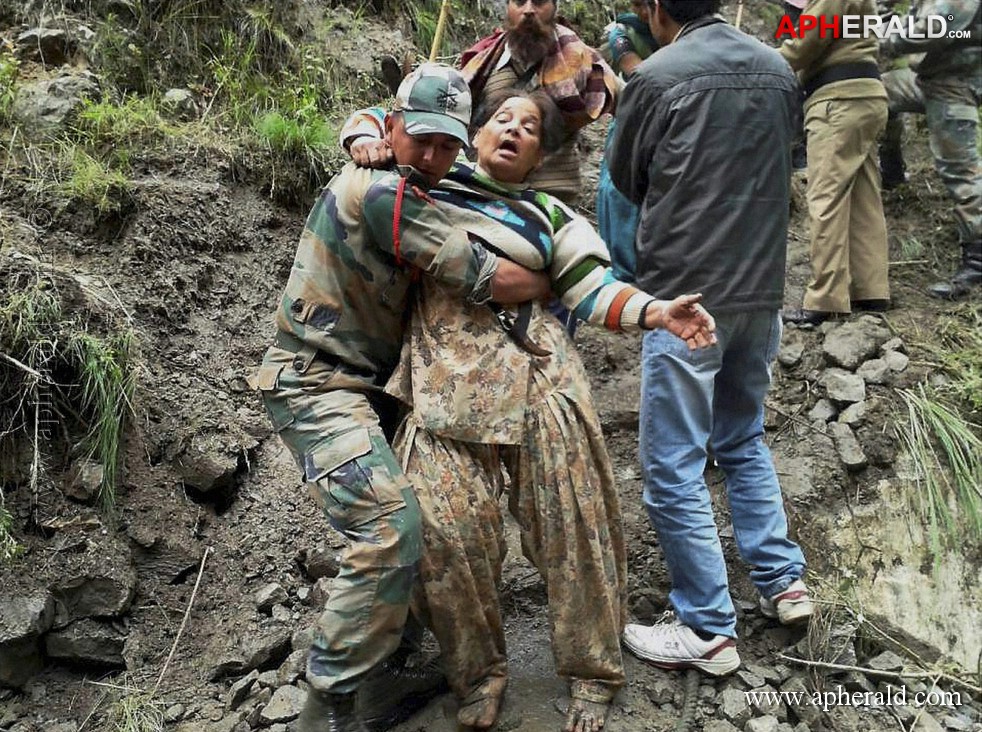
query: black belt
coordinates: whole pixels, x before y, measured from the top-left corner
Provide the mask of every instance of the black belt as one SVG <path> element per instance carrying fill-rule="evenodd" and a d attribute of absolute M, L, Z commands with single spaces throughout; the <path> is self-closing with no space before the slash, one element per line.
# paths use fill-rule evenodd
<path fill-rule="evenodd" d="M 851 79 L 869 78 L 874 79 L 880 79 L 879 69 L 875 63 L 869 62 L 855 62 L 831 66 L 821 71 L 804 84 L 803 91 L 806 98 L 810 96 L 821 87 L 830 83 Z"/>

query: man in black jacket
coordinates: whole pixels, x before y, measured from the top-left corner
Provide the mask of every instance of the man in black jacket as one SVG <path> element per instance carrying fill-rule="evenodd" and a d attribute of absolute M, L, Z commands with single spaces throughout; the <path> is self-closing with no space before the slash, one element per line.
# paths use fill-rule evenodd
<path fill-rule="evenodd" d="M 729 593 L 725 564 L 704 475 L 709 444 L 725 476 L 737 545 L 761 597 L 761 611 L 786 623 L 806 621 L 813 608 L 801 578 L 806 565 L 800 548 L 789 539 L 780 487 L 763 435 L 763 401 L 770 384 L 770 366 L 780 342 L 789 202 L 790 152 L 799 113 L 798 88 L 792 71 L 778 53 L 737 30 L 715 14 L 719 0 L 649 0 L 651 29 L 662 48 L 636 68 L 618 108 L 618 128 L 607 157 L 613 184 L 642 208 L 636 244 L 636 282 L 661 298 L 700 290 L 717 320 L 718 345 L 690 354 L 656 331 L 644 337 L 640 439 L 645 505 L 658 534 L 670 573 L 675 621 L 652 626 L 628 625 L 623 640 L 633 653 L 657 665 L 672 668 L 694 667 L 716 676 L 733 672 L 741 663 L 735 647 L 736 617 Z"/>

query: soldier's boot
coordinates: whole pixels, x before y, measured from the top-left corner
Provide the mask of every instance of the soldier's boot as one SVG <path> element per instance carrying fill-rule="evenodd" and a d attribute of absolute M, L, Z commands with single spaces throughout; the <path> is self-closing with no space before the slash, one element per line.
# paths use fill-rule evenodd
<path fill-rule="evenodd" d="M 978 239 L 973 243 L 962 244 L 962 259 L 961 266 L 948 281 L 936 283 L 930 286 L 928 291 L 932 296 L 943 299 L 952 300 L 960 299 L 982 284 L 982 239 Z"/>
<path fill-rule="evenodd" d="M 378 665 L 365 679 L 358 690 L 358 710 L 369 732 L 382 732 L 408 719 L 438 695 L 450 691 L 446 677 L 437 664 L 430 662 L 414 666 L 407 664 L 407 655 L 398 651 Z"/>
<path fill-rule="evenodd" d="M 305 705 L 299 718 L 297 732 L 370 732 L 359 717 L 356 708 L 357 694 L 353 692 L 345 694 L 334 694 L 320 691 L 310 688 L 308 693 Z"/>
<path fill-rule="evenodd" d="M 901 147 L 882 143 L 879 148 L 880 167 L 883 190 L 890 190 L 907 182 L 906 167 Z"/>

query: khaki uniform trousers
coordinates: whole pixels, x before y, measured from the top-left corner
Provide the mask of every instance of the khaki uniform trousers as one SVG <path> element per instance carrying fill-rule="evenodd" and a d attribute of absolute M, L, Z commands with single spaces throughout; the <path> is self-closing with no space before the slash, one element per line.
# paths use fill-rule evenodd
<path fill-rule="evenodd" d="M 591 403 L 581 404 L 554 389 L 550 378 L 534 368 L 524 441 L 521 445 L 487 445 L 442 438 L 414 424 L 410 416 L 393 444 L 416 488 L 423 519 L 423 550 L 416 610 L 439 640 L 451 689 L 462 700 L 489 678 L 507 676 L 504 627 L 498 590 L 506 548 L 500 502 L 509 475 L 508 508 L 520 527 L 523 552 L 538 570 L 546 588 L 553 653 L 557 674 L 571 681 L 571 696 L 594 701 L 608 701 L 625 681 L 620 639 L 626 618 L 626 553 L 617 492 L 598 417 Z M 585 373 L 577 360 L 565 364 L 587 388 Z"/>
<path fill-rule="evenodd" d="M 811 221 L 811 255 L 812 277 L 805 294 L 803 305 L 806 309 L 842 313 L 851 313 L 851 300 L 889 299 L 887 233 L 880 192 L 880 177 L 877 155 L 877 137 L 884 129 L 887 117 L 887 101 L 881 98 L 847 98 L 817 101 L 806 107 L 805 124 L 807 133 L 808 179 L 806 194 Z"/>

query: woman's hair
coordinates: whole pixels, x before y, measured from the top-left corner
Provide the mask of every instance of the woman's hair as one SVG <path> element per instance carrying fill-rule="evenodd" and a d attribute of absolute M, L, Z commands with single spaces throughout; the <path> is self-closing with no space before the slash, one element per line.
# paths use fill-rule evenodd
<path fill-rule="evenodd" d="M 540 146 L 546 154 L 554 153 L 564 143 L 566 136 L 564 125 L 561 114 L 555 102 L 544 92 L 540 90 L 528 91 L 513 89 L 504 89 L 487 96 L 478 108 L 472 119 L 472 125 L 475 131 L 488 122 L 506 100 L 515 97 L 526 99 L 535 104 L 539 111 L 541 119 Z"/>

